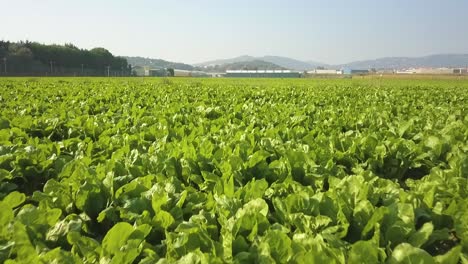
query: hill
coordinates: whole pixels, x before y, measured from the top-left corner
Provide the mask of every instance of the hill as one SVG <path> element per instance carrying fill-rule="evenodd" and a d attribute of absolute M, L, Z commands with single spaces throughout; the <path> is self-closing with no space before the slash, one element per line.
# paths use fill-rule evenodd
<path fill-rule="evenodd" d="M 283 68 L 300 71 L 322 67 L 334 69 L 346 68 L 361 69 L 369 69 L 373 68 L 380 69 L 396 69 L 426 67 L 436 68 L 443 67 L 468 67 L 468 54 L 437 54 L 433 55 L 418 57 L 386 57 L 369 60 L 355 61 L 343 64 L 331 65 L 314 61 L 306 61 L 298 60 L 286 57 L 276 56 L 271 56 L 255 57 L 246 55 L 228 59 L 222 59 L 209 61 L 196 64 L 196 66 L 209 66 L 222 65 L 250 61 L 262 61 L 272 63 Z"/>
<path fill-rule="evenodd" d="M 196 64 L 194 65 L 199 66 L 211 66 L 228 64 L 241 62 L 254 61 L 259 61 L 268 62 L 276 65 L 286 69 L 298 70 L 300 71 L 315 68 L 319 66 L 326 66 L 326 64 L 318 62 L 307 62 L 286 57 L 278 56 L 269 56 L 255 57 L 247 55 L 243 55 L 238 57 L 226 59 L 222 59 L 209 61 Z"/>
<path fill-rule="evenodd" d="M 209 66 L 223 65 L 228 64 L 242 62 L 251 61 L 255 60 L 255 57 L 250 56 L 246 55 L 242 55 L 244 56 L 239 56 L 234 58 L 224 59 L 213 60 L 199 63 L 193 64 L 196 66 L 204 67 Z"/>
<path fill-rule="evenodd" d="M 245 61 L 234 61 L 229 63 L 225 63 L 220 65 L 216 64 L 217 65 L 212 65 L 201 67 L 200 68 L 205 71 L 212 72 L 224 72 L 227 70 L 278 70 L 287 69 L 284 67 L 282 67 L 273 63 L 261 60 L 249 60 Z"/>
<path fill-rule="evenodd" d="M 191 65 L 183 63 L 173 62 L 160 59 L 156 59 L 140 57 L 136 56 L 138 57 L 123 57 L 127 59 L 127 62 L 133 66 L 138 66 L 142 67 L 147 66 L 154 68 L 171 68 L 183 70 L 188 70 L 190 71 L 195 69 L 195 67 Z"/>
<path fill-rule="evenodd" d="M 301 71 L 303 70 L 307 70 L 315 68 L 321 66 L 326 66 L 326 64 L 319 62 L 312 61 L 308 61 L 308 62 L 290 58 L 286 57 L 276 56 L 266 56 L 259 58 L 262 60 L 276 64 L 288 69 Z"/>

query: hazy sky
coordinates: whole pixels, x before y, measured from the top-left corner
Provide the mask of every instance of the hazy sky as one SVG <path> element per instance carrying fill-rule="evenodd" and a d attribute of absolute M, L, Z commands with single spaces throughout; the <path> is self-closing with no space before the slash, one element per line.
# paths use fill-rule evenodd
<path fill-rule="evenodd" d="M 212 0 L 119 0 L 74 0 L 24 0 L 20 1 L 0 0 L 0 40 L 27 40 L 48 43 L 72 43 L 81 48 L 105 47 L 116 55 L 142 56 L 191 63 L 222 58 L 228 58 L 246 54 L 255 56 L 270 55 L 286 56 L 303 60 L 312 60 L 330 63 L 338 63 L 389 56 L 417 56 L 438 53 L 468 53 L 468 0 L 336 0 L 332 1 L 298 0 L 238 0 L 234 1 Z"/>

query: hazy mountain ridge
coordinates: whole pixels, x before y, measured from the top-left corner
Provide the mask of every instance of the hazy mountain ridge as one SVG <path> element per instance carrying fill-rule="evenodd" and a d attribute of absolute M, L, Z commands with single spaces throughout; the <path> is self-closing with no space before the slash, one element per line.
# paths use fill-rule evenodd
<path fill-rule="evenodd" d="M 154 68 L 171 68 L 183 70 L 195 70 L 195 67 L 191 65 L 183 63 L 173 62 L 160 59 L 147 58 L 135 56 L 135 57 L 124 56 L 123 58 L 127 59 L 127 62 L 133 66 L 141 66 L 139 67 L 148 66 Z"/>
<path fill-rule="evenodd" d="M 242 56 L 232 59 L 228 59 L 222 64 L 212 64 L 206 63 L 211 66 L 195 66 L 187 64 L 168 61 L 160 59 L 156 59 L 140 57 L 125 57 L 128 63 L 135 67 L 144 67 L 146 66 L 152 68 L 172 68 L 176 69 L 193 71 L 197 70 L 201 70 L 209 72 L 224 72 L 227 70 L 270 70 L 287 69 L 286 67 L 282 67 L 273 63 L 261 60 L 254 59 L 254 57 L 248 56 Z"/>
<path fill-rule="evenodd" d="M 241 62 L 250 61 L 255 60 L 255 57 L 246 55 L 242 55 L 234 58 L 222 59 L 208 61 L 200 63 L 192 64 L 195 66 L 203 67 L 210 66 L 222 65 L 227 64 Z"/>
<path fill-rule="evenodd" d="M 228 63 L 257 60 L 261 60 L 273 63 L 285 68 L 295 70 L 307 70 L 319 67 L 334 69 L 346 68 L 361 69 L 369 69 L 373 68 L 380 69 L 392 69 L 415 68 L 426 67 L 430 68 L 451 67 L 468 67 L 468 54 L 435 54 L 431 55 L 418 57 L 386 57 L 368 60 L 355 61 L 343 64 L 335 64 L 335 65 L 312 61 L 302 61 L 285 57 L 275 56 L 271 56 L 255 57 L 246 55 L 228 59 L 213 60 L 211 61 L 195 64 L 196 66 L 221 65 Z"/>
<path fill-rule="evenodd" d="M 278 56 L 266 56 L 256 57 L 247 55 L 243 55 L 238 57 L 226 59 L 222 59 L 209 61 L 195 64 L 197 66 L 203 67 L 206 66 L 224 65 L 225 64 L 242 62 L 253 61 L 263 61 L 278 65 L 283 68 L 295 70 L 305 70 L 314 68 L 320 66 L 326 66 L 326 64 L 318 62 L 307 62 L 299 60 L 286 57 Z"/>
<path fill-rule="evenodd" d="M 265 56 L 260 58 L 260 59 L 282 66 L 282 67 L 294 70 L 306 70 L 318 67 L 323 67 L 328 66 L 325 64 L 320 62 L 312 61 L 302 61 L 286 57 L 276 56 Z"/>
<path fill-rule="evenodd" d="M 219 65 L 218 64 L 207 66 L 202 67 L 202 70 L 210 72 L 224 72 L 227 70 L 280 70 L 287 69 L 287 68 L 279 66 L 279 65 L 269 62 L 261 60 L 248 60 L 246 61 L 235 61 L 228 63 L 226 63 Z"/>
<path fill-rule="evenodd" d="M 278 56 L 267 56 L 257 57 L 246 55 L 233 58 L 215 60 L 199 63 L 192 65 L 168 61 L 160 59 L 155 59 L 140 57 L 125 57 L 129 64 L 136 66 L 149 66 L 155 68 L 172 68 L 184 70 L 196 70 L 217 71 L 250 69 L 288 69 L 302 71 L 322 67 L 332 69 L 350 68 L 355 69 L 392 69 L 415 68 L 428 67 L 428 68 L 451 67 L 468 67 L 468 54 L 435 54 L 433 55 L 418 57 L 387 57 L 370 60 L 354 61 L 349 63 L 332 65 L 313 61 L 302 61 L 290 58 Z"/>

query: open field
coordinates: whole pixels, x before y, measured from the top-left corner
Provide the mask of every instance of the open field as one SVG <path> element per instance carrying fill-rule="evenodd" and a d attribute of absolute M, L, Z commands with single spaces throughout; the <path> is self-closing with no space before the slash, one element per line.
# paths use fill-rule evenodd
<path fill-rule="evenodd" d="M 179 260 L 189 263 L 382 263 L 468 263 L 468 80 L 403 80 L 223 79 L 93 78 L 0 78 L 0 262 L 15 263 L 171 263 Z"/>

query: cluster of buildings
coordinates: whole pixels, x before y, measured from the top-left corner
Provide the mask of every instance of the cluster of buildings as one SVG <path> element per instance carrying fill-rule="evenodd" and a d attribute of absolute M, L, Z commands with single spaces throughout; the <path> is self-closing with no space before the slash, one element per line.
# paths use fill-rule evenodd
<path fill-rule="evenodd" d="M 138 68 L 134 68 L 135 75 L 139 76 L 158 77 L 228 77 L 251 78 L 297 78 L 311 76 L 336 75 L 356 75 L 379 74 L 423 74 L 434 75 L 432 74 L 449 75 L 455 74 L 459 75 L 468 74 L 468 68 L 416 68 L 393 70 L 382 70 L 352 69 L 349 68 L 337 69 L 316 69 L 300 72 L 302 71 L 284 70 L 228 70 L 222 73 L 211 73 L 200 71 L 193 71 L 174 69 L 154 69 L 147 67 L 140 67 Z"/>
<path fill-rule="evenodd" d="M 138 76 L 155 77 L 214 77 L 212 74 L 201 71 L 193 71 L 176 69 L 168 68 L 158 68 L 142 67 L 138 67 L 138 66 L 133 68 L 134 75 Z"/>
<path fill-rule="evenodd" d="M 251 78 L 300 78 L 306 75 L 316 74 L 320 75 L 329 74 L 366 74 L 370 72 L 367 70 L 343 69 L 339 70 L 319 69 L 308 71 L 279 70 L 226 70 L 226 72 L 220 73 L 211 73 L 200 71 L 192 71 L 176 69 L 141 67 L 133 67 L 134 74 L 138 76 L 157 77 L 228 77 Z"/>
<path fill-rule="evenodd" d="M 318 75 L 331 75 L 336 74 L 340 75 L 342 74 L 346 74 L 350 75 L 351 74 L 367 74 L 371 71 L 363 69 L 355 69 L 346 68 L 342 69 L 338 69 L 340 70 L 332 69 L 317 69 L 306 71 L 307 74 Z"/>
<path fill-rule="evenodd" d="M 443 67 L 445 68 L 413 68 L 407 69 L 395 70 L 394 73 L 399 74 L 435 74 L 446 75 L 457 74 L 459 75 L 468 73 L 468 69 L 466 68 L 449 68 Z"/>
<path fill-rule="evenodd" d="M 332 69 L 314 69 L 314 70 L 299 72 L 301 71 L 283 70 L 227 70 L 224 76 L 227 77 L 242 77 L 246 78 L 251 77 L 257 78 L 261 77 L 270 78 L 297 78 L 304 77 L 307 75 L 342 75 L 365 74 L 369 74 L 369 70 L 351 69 L 342 69 L 338 70 Z"/>
<path fill-rule="evenodd" d="M 376 73 L 379 74 L 417 74 L 438 75 L 436 74 L 443 75 L 454 75 L 452 74 L 459 75 L 468 74 L 468 68 L 449 68 L 445 67 L 443 68 L 420 68 L 398 69 L 393 69 L 371 70 L 349 69 L 342 69 L 338 70 L 330 69 L 316 69 L 308 71 L 307 70 L 307 74 L 314 75 L 329 75 L 338 74 L 336 75 L 345 74 L 361 74 L 359 75 Z"/>
<path fill-rule="evenodd" d="M 248 78 L 250 77 L 255 78 L 259 78 L 263 77 L 268 78 L 299 78 L 301 77 L 301 73 L 296 71 L 286 70 L 227 70 L 225 76 L 226 77 L 241 77 Z"/>

